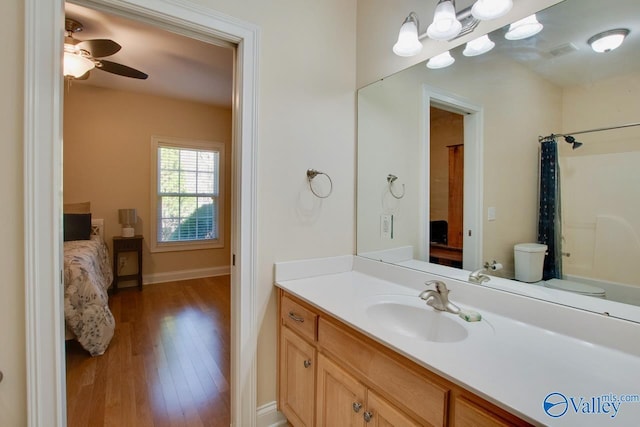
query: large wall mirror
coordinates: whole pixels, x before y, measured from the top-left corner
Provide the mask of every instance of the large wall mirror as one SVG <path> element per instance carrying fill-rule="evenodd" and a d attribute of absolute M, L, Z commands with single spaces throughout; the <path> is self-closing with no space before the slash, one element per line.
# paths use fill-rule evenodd
<path fill-rule="evenodd" d="M 560 174 L 561 250 L 563 286 L 556 283 L 492 280 L 482 286 L 498 282 L 513 291 L 634 320 L 640 322 L 640 125 L 640 82 L 640 1 L 566 0 L 535 14 L 543 27 L 539 34 L 520 40 L 506 40 L 506 27 L 488 34 L 496 47 L 479 56 L 464 56 L 464 44 L 450 51 L 456 62 L 447 68 L 429 69 L 423 62 L 361 89 L 358 95 L 358 146 L 357 255 L 457 278 L 467 279 L 470 272 L 497 261 L 501 268 L 488 274 L 501 279 L 516 279 L 514 245 L 538 242 L 540 137 L 556 135 Z M 587 41 L 598 33 L 619 28 L 630 30 L 621 47 L 606 53 L 596 53 Z"/>

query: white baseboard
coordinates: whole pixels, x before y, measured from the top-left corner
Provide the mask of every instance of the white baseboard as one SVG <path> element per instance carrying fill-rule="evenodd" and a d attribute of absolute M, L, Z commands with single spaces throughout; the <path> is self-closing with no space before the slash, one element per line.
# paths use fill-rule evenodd
<path fill-rule="evenodd" d="M 259 406 L 257 412 L 257 418 L 256 427 L 270 427 L 283 426 L 287 424 L 287 421 L 283 414 L 277 410 L 277 405 L 275 401 Z"/>
<path fill-rule="evenodd" d="M 230 274 L 230 266 L 222 266 L 218 267 L 213 267 L 200 269 L 184 270 L 171 272 L 155 273 L 143 275 L 143 284 L 150 284 L 167 282 L 172 281 L 193 279 L 207 277 L 226 275 Z"/>

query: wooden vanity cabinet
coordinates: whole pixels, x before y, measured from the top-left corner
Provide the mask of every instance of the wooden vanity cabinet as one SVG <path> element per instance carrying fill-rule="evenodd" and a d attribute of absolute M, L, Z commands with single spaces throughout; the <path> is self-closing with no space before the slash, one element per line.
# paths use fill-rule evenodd
<path fill-rule="evenodd" d="M 278 406 L 292 426 L 345 427 L 391 427 L 436 426 L 477 427 L 528 426 L 530 424 L 424 368 L 326 314 L 279 289 L 279 326 L 280 344 L 278 350 L 279 365 Z"/>
<path fill-rule="evenodd" d="M 279 377 L 278 398 L 279 408 L 293 426 L 313 427 L 315 417 L 316 359 L 317 350 L 314 344 L 317 328 L 317 315 L 287 297 L 282 297 L 280 301 L 281 323 L 279 330 L 280 340 L 278 355 L 279 361 Z"/>
<path fill-rule="evenodd" d="M 321 427 L 394 426 L 419 427 L 420 425 L 407 416 L 399 409 L 381 397 L 323 354 L 318 354 L 316 426 Z"/>

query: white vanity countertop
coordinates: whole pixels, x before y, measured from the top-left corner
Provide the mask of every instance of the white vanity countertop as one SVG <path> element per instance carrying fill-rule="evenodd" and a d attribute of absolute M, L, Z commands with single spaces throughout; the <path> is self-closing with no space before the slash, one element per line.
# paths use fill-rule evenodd
<path fill-rule="evenodd" d="M 360 259 L 351 256 L 276 264 L 276 285 L 290 293 L 328 313 L 372 338 L 423 366 L 533 423 L 558 426 L 638 426 L 640 418 L 640 401 L 610 404 L 601 396 L 640 395 L 640 325 L 510 294 L 421 272 L 411 272 L 403 268 Z M 444 343 L 412 338 L 393 331 L 367 314 L 366 306 L 381 295 L 391 295 L 411 301 L 425 288 L 422 282 L 432 279 L 444 280 L 451 291 L 450 300 L 464 309 L 471 309 L 482 313 L 481 322 L 467 322 L 450 313 L 439 313 L 466 327 L 469 335 L 462 341 Z M 561 393 L 550 397 L 556 403 L 565 398 L 568 403 L 556 405 L 550 412 L 556 416 L 562 408 L 566 408 L 564 415 L 554 418 L 545 413 L 542 402 L 552 393 Z M 633 343 L 620 346 L 609 345 L 619 341 Z M 608 337 L 614 333 L 618 336 L 613 340 Z"/>

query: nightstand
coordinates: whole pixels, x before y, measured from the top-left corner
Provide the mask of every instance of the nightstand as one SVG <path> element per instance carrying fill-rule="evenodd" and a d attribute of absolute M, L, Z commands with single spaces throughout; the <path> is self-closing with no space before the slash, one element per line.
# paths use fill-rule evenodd
<path fill-rule="evenodd" d="M 118 287 L 118 282 L 126 280 L 137 280 L 139 290 L 142 290 L 143 283 L 142 278 L 142 247 L 143 235 L 137 235 L 133 237 L 128 237 L 114 236 L 113 239 L 113 291 L 117 293 Z M 119 267 L 118 269 L 119 254 L 127 252 L 137 252 L 137 274 L 119 275 L 118 273 Z"/>

